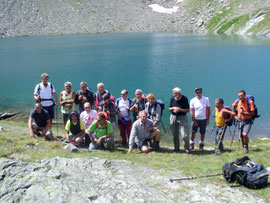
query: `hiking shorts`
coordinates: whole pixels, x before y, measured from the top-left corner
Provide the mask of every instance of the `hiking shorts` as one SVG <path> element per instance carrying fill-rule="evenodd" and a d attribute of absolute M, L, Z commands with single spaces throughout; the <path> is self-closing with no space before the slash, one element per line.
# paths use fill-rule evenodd
<path fill-rule="evenodd" d="M 53 105 L 51 106 L 43 106 L 42 108 L 48 111 L 48 112 L 50 119 L 54 119 L 54 106 Z"/>
<path fill-rule="evenodd" d="M 205 120 L 197 120 L 195 121 L 199 124 L 198 125 L 196 128 L 193 121 L 192 124 L 192 133 L 196 133 L 199 127 L 200 129 L 200 133 L 201 135 L 205 135 L 206 129 L 206 127 L 207 119 L 203 119 Z"/>
<path fill-rule="evenodd" d="M 252 123 L 252 119 L 246 119 L 244 120 L 240 120 L 239 123 L 240 121 L 239 126 L 239 130 L 243 133 L 241 134 L 245 133 L 243 134 L 248 134 L 251 128 L 253 121 Z"/>

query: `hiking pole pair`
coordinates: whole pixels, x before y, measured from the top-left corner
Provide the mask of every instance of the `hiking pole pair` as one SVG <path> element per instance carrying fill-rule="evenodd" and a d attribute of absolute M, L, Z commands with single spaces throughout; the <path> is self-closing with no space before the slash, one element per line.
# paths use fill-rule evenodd
<path fill-rule="evenodd" d="M 178 181 L 187 180 L 191 180 L 201 178 L 205 178 L 210 177 L 223 175 L 223 173 L 218 173 L 220 174 L 212 174 L 201 176 L 187 177 L 174 179 L 170 179 L 170 182 Z"/>

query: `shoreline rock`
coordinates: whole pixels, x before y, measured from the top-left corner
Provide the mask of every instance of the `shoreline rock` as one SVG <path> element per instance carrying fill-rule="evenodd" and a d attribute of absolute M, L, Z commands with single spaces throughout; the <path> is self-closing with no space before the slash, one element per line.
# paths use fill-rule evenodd
<path fill-rule="evenodd" d="M 185 202 L 193 201 L 207 202 L 222 202 L 226 201 L 235 202 L 263 202 L 263 200 L 253 196 L 252 191 L 247 191 L 240 188 L 232 188 L 228 184 L 215 182 L 206 179 L 201 182 L 197 180 L 177 182 L 171 183 L 168 179 L 178 177 L 182 174 L 178 171 L 165 172 L 162 170 L 148 168 L 141 165 L 137 165 L 127 161 L 110 161 L 93 157 L 85 158 L 77 158 L 71 159 L 56 157 L 55 158 L 42 160 L 38 162 L 31 163 L 3 158 L 0 159 L 0 201 L 3 202 L 66 202 L 83 202 L 87 201 L 100 202 Z"/>

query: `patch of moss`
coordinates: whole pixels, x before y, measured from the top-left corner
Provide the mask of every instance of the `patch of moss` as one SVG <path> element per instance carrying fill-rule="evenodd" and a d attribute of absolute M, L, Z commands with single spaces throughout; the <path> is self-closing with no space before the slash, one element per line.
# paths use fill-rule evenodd
<path fill-rule="evenodd" d="M 208 22 L 206 26 L 210 33 L 214 31 L 214 30 L 217 26 L 218 24 L 219 26 L 220 22 L 224 21 L 224 17 L 225 19 L 226 15 L 227 17 L 230 12 L 231 14 L 230 10 L 223 9 L 222 12 L 219 13 L 215 16 Z"/>
<path fill-rule="evenodd" d="M 233 26 L 234 26 L 234 30 L 238 30 L 240 28 L 238 27 L 243 27 L 243 26 L 249 19 L 249 15 L 244 15 L 236 17 L 222 25 L 220 29 L 217 32 L 217 33 L 222 34 L 226 32 L 227 30 Z"/>

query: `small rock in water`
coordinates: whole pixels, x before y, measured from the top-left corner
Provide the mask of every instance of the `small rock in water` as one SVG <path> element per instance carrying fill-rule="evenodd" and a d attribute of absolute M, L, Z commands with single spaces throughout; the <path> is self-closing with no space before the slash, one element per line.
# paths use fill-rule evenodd
<path fill-rule="evenodd" d="M 3 129 L 0 125 L 0 131 L 3 131 Z"/>

